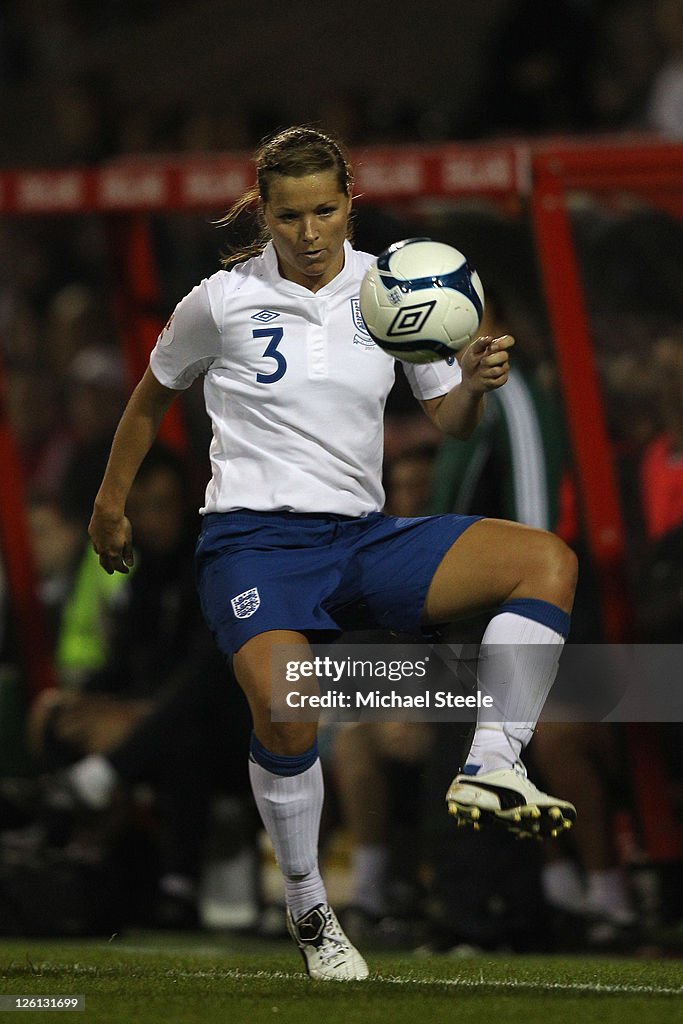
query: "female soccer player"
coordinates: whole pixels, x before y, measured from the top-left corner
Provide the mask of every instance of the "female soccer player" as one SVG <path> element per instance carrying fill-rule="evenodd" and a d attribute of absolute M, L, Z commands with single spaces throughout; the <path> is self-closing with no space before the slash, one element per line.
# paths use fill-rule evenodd
<path fill-rule="evenodd" d="M 200 374 L 212 427 L 211 468 L 197 550 L 199 590 L 206 619 L 248 699 L 253 720 L 249 770 L 255 799 L 284 877 L 290 930 L 312 978 L 350 980 L 367 977 L 367 964 L 346 937 L 329 905 L 318 867 L 317 844 L 324 789 L 313 723 L 271 721 L 272 653 L 275 644 L 288 643 L 306 659 L 309 641 L 338 634 L 348 612 L 361 607 L 367 625 L 406 631 L 449 621 L 480 608 L 496 608 L 483 642 L 516 652 L 506 659 L 485 658 L 480 672 L 480 688 L 492 690 L 502 671 L 505 685 L 489 722 L 480 718 L 466 766 L 446 794 L 449 810 L 463 824 L 498 818 L 517 832 L 556 832 L 575 817 L 573 805 L 540 792 L 527 778 L 520 759 L 555 676 L 559 654 L 568 629 L 576 577 L 575 556 L 556 536 L 512 523 L 452 514 L 406 520 L 382 514 L 381 473 L 384 405 L 394 379 L 395 361 L 371 342 L 358 315 L 359 285 L 372 256 L 354 250 L 348 239 L 352 199 L 352 174 L 337 142 L 317 131 L 295 126 L 263 143 L 256 155 L 257 185 L 230 210 L 226 223 L 251 206 L 256 208 L 263 234 L 250 247 L 229 257 L 224 268 L 197 286 L 177 305 L 121 418 L 88 529 L 104 570 L 126 572 L 133 563 L 132 535 L 124 507 L 137 470 L 171 401 Z M 447 434 L 466 438 L 481 416 L 484 394 L 506 384 L 512 337 L 475 339 L 454 364 L 406 365 L 410 386 L 427 415 Z"/>

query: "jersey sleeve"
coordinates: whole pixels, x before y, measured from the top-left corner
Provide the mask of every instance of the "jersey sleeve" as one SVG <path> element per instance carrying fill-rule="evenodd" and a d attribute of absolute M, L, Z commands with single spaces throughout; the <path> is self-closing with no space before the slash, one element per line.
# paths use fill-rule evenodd
<path fill-rule="evenodd" d="M 446 360 L 425 364 L 417 364 L 403 363 L 403 368 L 413 394 L 415 398 L 422 401 L 431 399 L 445 394 L 461 381 L 462 376 L 459 364 L 455 360 L 451 366 Z"/>
<path fill-rule="evenodd" d="M 178 303 L 171 317 L 159 336 L 150 357 L 150 367 L 155 377 L 162 385 L 175 390 L 183 390 L 189 387 L 195 379 L 206 371 L 220 350 L 221 334 L 212 311 L 208 283 L 205 279 Z"/>

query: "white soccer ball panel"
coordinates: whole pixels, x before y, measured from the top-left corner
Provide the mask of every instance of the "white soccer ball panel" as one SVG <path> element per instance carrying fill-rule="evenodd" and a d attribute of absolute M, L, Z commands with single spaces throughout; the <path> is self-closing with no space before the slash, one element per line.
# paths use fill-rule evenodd
<path fill-rule="evenodd" d="M 390 265 L 395 276 L 400 276 L 407 280 L 418 278 L 428 275 L 437 275 L 450 273 L 457 270 L 466 263 L 466 257 L 455 248 L 443 243 L 429 240 L 425 240 L 418 243 L 408 244 L 399 249 L 392 255 Z"/>
<path fill-rule="evenodd" d="M 459 350 L 470 342 L 476 335 L 479 329 L 480 323 L 478 312 L 470 300 L 458 293 L 451 293 L 447 307 L 445 311 L 443 327 L 446 338 L 446 344 L 455 351 Z"/>

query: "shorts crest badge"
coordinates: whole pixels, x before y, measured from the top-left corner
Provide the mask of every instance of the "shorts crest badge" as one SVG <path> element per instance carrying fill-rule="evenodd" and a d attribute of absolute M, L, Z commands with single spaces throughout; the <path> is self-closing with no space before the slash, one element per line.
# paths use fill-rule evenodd
<path fill-rule="evenodd" d="M 260 596 L 257 588 L 252 588 L 231 598 L 231 605 L 235 615 L 238 619 L 244 619 L 249 617 L 255 613 L 260 606 Z"/>

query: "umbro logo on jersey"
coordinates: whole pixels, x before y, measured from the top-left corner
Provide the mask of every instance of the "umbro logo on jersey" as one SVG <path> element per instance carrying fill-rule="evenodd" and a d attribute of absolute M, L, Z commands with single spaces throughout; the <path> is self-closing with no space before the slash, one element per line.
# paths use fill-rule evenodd
<path fill-rule="evenodd" d="M 280 316 L 280 312 L 276 312 L 266 309 L 265 309 L 251 316 L 251 319 L 263 323 L 267 323 Z"/>
<path fill-rule="evenodd" d="M 244 619 L 249 617 L 255 613 L 260 606 L 260 596 L 257 588 L 252 588 L 230 599 L 234 615 L 239 619 Z"/>

